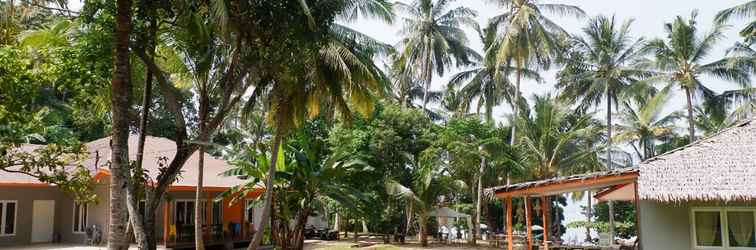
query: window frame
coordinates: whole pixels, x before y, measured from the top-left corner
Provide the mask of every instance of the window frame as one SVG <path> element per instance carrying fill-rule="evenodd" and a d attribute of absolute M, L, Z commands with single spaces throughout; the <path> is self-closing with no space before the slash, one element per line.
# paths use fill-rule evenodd
<path fill-rule="evenodd" d="M 192 223 L 189 225 L 194 225 L 196 224 L 194 212 L 195 208 L 195 199 L 177 199 L 173 201 L 173 213 L 171 217 L 173 218 L 173 224 L 177 226 L 178 218 L 178 207 L 177 205 L 179 202 L 187 204 L 187 203 L 191 203 L 192 205 L 189 210 L 184 211 L 190 211 L 192 214 L 189 219 Z M 184 208 L 187 209 L 186 205 Z"/>
<path fill-rule="evenodd" d="M 0 213 L 0 237 L 11 237 L 16 236 L 18 225 L 17 227 L 18 215 L 18 201 L 16 200 L 0 200 L 0 208 L 2 209 Z M 14 210 L 13 227 L 13 233 L 9 234 L 5 233 L 5 225 L 7 214 L 7 204 L 8 204 L 11 203 L 15 204 Z"/>
<path fill-rule="evenodd" d="M 729 235 L 729 227 L 727 213 L 731 211 L 736 212 L 752 212 L 754 215 L 754 227 L 756 227 L 756 208 L 748 207 L 694 207 L 690 209 L 689 218 L 690 226 L 691 246 L 695 249 L 715 249 L 722 250 L 720 249 L 747 250 L 756 250 L 756 247 L 736 247 L 730 246 Z M 718 212 L 720 217 L 721 225 L 720 223 L 721 228 L 722 246 L 699 246 L 697 243 L 695 223 L 695 212 Z M 756 230 L 754 230 L 754 237 L 756 237 Z"/>
<path fill-rule="evenodd" d="M 86 203 L 82 204 L 78 204 L 78 205 L 82 205 L 84 206 L 80 206 L 78 210 L 77 208 L 77 203 L 78 202 L 74 201 L 73 206 L 73 211 L 72 220 L 74 220 L 72 224 L 72 233 L 75 234 L 82 234 L 86 233 L 86 229 L 88 222 L 89 217 L 88 213 L 89 211 L 89 207 L 88 209 L 89 204 Z M 76 220 L 76 215 L 82 207 L 84 210 L 85 215 L 83 219 L 84 220 L 82 225 L 80 220 L 79 228 L 80 227 L 78 231 L 77 231 L 75 218 Z M 79 214 L 79 218 L 81 221 L 81 214 Z"/>

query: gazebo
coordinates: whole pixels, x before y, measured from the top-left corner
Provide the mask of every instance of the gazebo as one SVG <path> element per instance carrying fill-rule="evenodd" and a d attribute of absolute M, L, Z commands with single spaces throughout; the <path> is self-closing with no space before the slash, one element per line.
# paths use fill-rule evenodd
<path fill-rule="evenodd" d="M 512 213 L 512 198 L 523 198 L 526 202 L 526 228 L 530 228 L 532 221 L 532 199 L 541 199 L 543 204 L 549 204 L 549 197 L 566 193 L 589 190 L 601 190 L 594 196 L 601 201 L 631 201 L 635 203 L 638 249 L 688 250 L 693 249 L 756 249 L 756 121 L 747 121 L 685 146 L 646 160 L 635 167 L 534 181 L 490 188 L 487 192 L 505 201 L 508 244 L 508 249 L 513 250 Z M 544 230 L 544 247 L 551 250 L 558 247 L 549 247 L 549 230 Z M 528 250 L 533 248 L 533 233 L 528 229 L 527 238 Z M 549 228 L 548 216 L 543 216 L 544 227 Z M 543 206 L 544 214 L 548 214 L 549 206 Z"/>

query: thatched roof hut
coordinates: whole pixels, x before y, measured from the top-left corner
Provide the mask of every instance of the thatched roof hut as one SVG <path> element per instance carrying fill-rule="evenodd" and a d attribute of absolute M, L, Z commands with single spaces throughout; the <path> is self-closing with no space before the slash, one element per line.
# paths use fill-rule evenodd
<path fill-rule="evenodd" d="M 725 202 L 741 200 L 751 200 L 756 199 L 756 121 L 748 121 L 727 129 L 710 137 L 699 140 L 689 145 L 647 160 L 639 165 L 640 173 L 638 180 L 638 192 L 641 199 L 668 202 L 697 201 L 721 201 Z"/>

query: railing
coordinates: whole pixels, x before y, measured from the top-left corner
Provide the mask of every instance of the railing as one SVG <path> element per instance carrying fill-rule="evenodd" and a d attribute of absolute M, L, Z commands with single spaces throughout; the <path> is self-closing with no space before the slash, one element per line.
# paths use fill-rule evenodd
<path fill-rule="evenodd" d="M 243 233 L 238 224 L 234 223 L 230 223 L 225 229 L 223 224 L 218 224 L 202 225 L 202 237 L 206 245 L 213 245 L 222 244 L 228 242 L 249 241 L 252 237 L 252 233 Z M 187 244 L 194 244 L 195 238 L 195 225 L 187 224 L 183 225 L 169 225 L 169 227 L 175 227 L 175 235 L 171 228 L 169 238 L 166 244 L 170 246 L 179 246 Z"/>

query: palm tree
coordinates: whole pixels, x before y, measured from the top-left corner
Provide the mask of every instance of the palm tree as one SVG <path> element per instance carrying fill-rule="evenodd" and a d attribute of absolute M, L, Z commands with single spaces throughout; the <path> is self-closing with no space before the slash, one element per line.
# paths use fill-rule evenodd
<path fill-rule="evenodd" d="M 587 165 L 595 166 L 597 164 L 585 164 L 586 160 L 595 159 L 596 149 L 594 145 L 599 137 L 604 136 L 601 132 L 602 126 L 588 114 L 582 112 L 569 109 L 569 103 L 549 95 L 539 96 L 533 96 L 534 106 L 531 114 L 527 112 L 521 114 L 516 121 L 523 128 L 522 136 L 517 138 L 524 157 L 523 161 L 532 166 L 527 173 L 530 179 L 544 179 L 579 172 L 584 172 L 583 168 Z"/>
<path fill-rule="evenodd" d="M 756 0 L 752 0 L 742 4 L 720 11 L 715 17 L 715 22 L 720 25 L 725 23 L 733 19 L 738 18 L 751 18 L 751 23 L 747 24 L 747 26 L 740 31 L 740 35 L 745 38 L 746 42 L 756 42 L 753 38 L 756 38 Z"/>
<path fill-rule="evenodd" d="M 537 0 L 496 0 L 496 2 L 505 7 L 507 11 L 501 15 L 495 17 L 490 21 L 495 25 L 503 26 L 504 35 L 500 39 L 499 46 L 490 48 L 496 53 L 496 65 L 510 64 L 514 63 L 516 69 L 515 88 L 513 98 L 514 102 L 513 109 L 514 117 L 518 116 L 521 104 L 520 83 L 524 70 L 528 68 L 538 68 L 545 69 L 549 68 L 551 60 L 555 55 L 561 52 L 560 40 L 568 37 L 568 33 L 556 23 L 547 17 L 544 13 L 550 13 L 562 16 L 571 15 L 579 18 L 585 15 L 582 9 L 576 6 L 561 4 L 544 4 Z M 512 129 L 511 143 L 514 144 L 516 137 L 516 124 Z"/>
<path fill-rule="evenodd" d="M 753 118 L 756 113 L 756 88 L 747 88 L 725 91 L 721 93 L 705 99 L 703 104 L 695 109 L 696 117 L 696 127 L 706 135 L 710 135 L 732 126 L 744 120 Z"/>
<path fill-rule="evenodd" d="M 400 200 L 402 200 L 414 208 L 412 211 L 417 214 L 420 231 L 420 240 L 423 247 L 428 246 L 428 222 L 431 212 L 438 207 L 439 197 L 451 193 L 466 186 L 461 181 L 453 179 L 447 175 L 443 175 L 440 170 L 436 168 L 438 162 L 427 162 L 421 165 L 417 168 L 412 170 L 412 181 L 408 184 L 403 184 L 394 180 L 389 180 L 385 183 L 386 189 L 388 194 Z"/>
<path fill-rule="evenodd" d="M 620 118 L 621 122 L 618 125 L 618 133 L 615 137 L 616 140 L 622 142 L 628 142 L 633 148 L 640 159 L 644 160 L 654 156 L 656 153 L 656 141 L 662 140 L 675 134 L 676 127 L 675 123 L 680 116 L 678 113 L 662 115 L 663 110 L 668 100 L 670 86 L 668 86 L 652 96 L 642 94 L 623 102 L 624 110 Z"/>
<path fill-rule="evenodd" d="M 409 65 L 415 68 L 422 68 L 416 71 L 422 74 L 424 85 L 423 107 L 424 111 L 429 100 L 430 89 L 434 71 L 441 77 L 446 71 L 454 61 L 457 66 L 468 64 L 471 58 L 481 57 L 467 46 L 467 38 L 461 25 L 474 23 L 473 17 L 477 14 L 472 10 L 465 7 L 459 7 L 449 10 L 449 4 L 454 1 L 444 0 L 416 0 L 409 4 L 397 3 L 396 7 L 407 15 L 404 19 L 404 24 L 400 34 L 404 36 L 399 45 L 400 49 L 399 63 Z"/>
<path fill-rule="evenodd" d="M 643 39 L 631 39 L 629 32 L 632 21 L 626 21 L 621 24 L 617 24 L 614 17 L 597 16 L 591 19 L 589 23 L 583 30 L 585 37 L 575 37 L 572 42 L 574 51 L 568 58 L 568 68 L 561 72 L 558 87 L 563 89 L 562 97 L 571 100 L 579 101 L 582 109 L 591 106 L 599 106 L 603 101 L 606 105 L 607 143 L 607 157 L 608 167 L 612 169 L 612 120 L 613 104 L 617 104 L 622 93 L 638 80 L 652 74 L 638 65 L 644 56 Z"/>
<path fill-rule="evenodd" d="M 303 63 L 309 72 L 305 76 L 291 75 L 280 75 L 276 78 L 266 82 L 266 86 L 257 87 L 271 89 L 265 98 L 271 107 L 267 117 L 275 131 L 271 149 L 273 155 L 277 155 L 283 139 L 289 130 L 300 124 L 303 118 L 312 118 L 321 112 L 322 107 L 327 107 L 338 111 L 346 121 L 351 120 L 352 109 L 365 116 L 371 115 L 373 108 L 373 96 L 385 93 L 386 78 L 374 63 L 373 57 L 382 54 L 388 54 L 388 46 L 352 29 L 336 24 L 331 24 L 326 31 L 325 42 L 311 58 L 303 58 Z M 371 0 L 367 1 L 347 1 L 335 12 L 340 16 L 351 16 L 355 10 L 368 9 L 368 13 L 387 11 L 391 10 L 388 4 L 380 0 Z M 265 205 L 261 214 L 263 223 L 259 224 L 255 231 L 262 233 L 271 213 L 273 185 L 275 178 L 275 168 L 270 168 L 266 177 Z M 262 239 L 262 234 L 255 234 L 247 249 L 253 250 L 258 247 Z M 310 12 L 306 1 L 300 1 L 305 12 Z M 271 165 L 276 166 L 277 156 L 271 159 Z M 391 16 L 387 12 L 376 16 Z M 314 22 L 312 14 L 307 16 Z M 385 7 L 379 9 L 374 4 Z M 359 6 L 373 6 L 363 8 Z"/>
<path fill-rule="evenodd" d="M 417 77 L 410 65 L 395 63 L 390 71 L 395 98 L 402 108 L 414 107 L 415 100 L 422 99 L 425 97 L 426 93 L 426 87 L 425 89 Z M 442 101 L 444 93 L 439 91 L 427 90 L 427 97 L 429 102 L 437 102 Z"/>
<path fill-rule="evenodd" d="M 477 99 L 478 113 L 481 107 L 485 107 L 485 117 L 488 122 L 493 122 L 492 111 L 494 107 L 500 105 L 505 98 L 514 107 L 514 102 L 512 98 L 515 88 L 507 77 L 496 77 L 501 74 L 505 75 L 515 70 L 514 68 L 507 65 L 497 65 L 495 55 L 491 53 L 487 53 L 481 62 L 473 63 L 473 68 L 456 73 L 449 81 L 449 85 L 455 87 L 464 84 L 460 91 L 466 107 L 469 107 L 471 102 Z M 474 26 L 484 47 L 484 51 L 490 51 L 490 49 L 497 46 L 497 25 L 490 25 L 481 30 L 478 24 Z M 522 76 L 541 82 L 543 81 L 537 72 L 531 70 L 523 69 L 521 72 Z"/>
<path fill-rule="evenodd" d="M 700 94 L 706 97 L 712 96 L 714 92 L 700 80 L 704 75 L 735 83 L 743 87 L 748 87 L 754 62 L 750 60 L 739 60 L 727 57 L 708 63 L 702 62 L 709 54 L 714 46 L 723 36 L 722 31 L 724 26 L 716 24 L 711 32 L 699 37 L 696 20 L 697 11 L 692 11 L 689 21 L 679 15 L 672 23 L 665 24 L 666 39 L 655 39 L 649 43 L 649 48 L 655 50 L 656 56 L 656 67 L 664 73 L 663 79 L 674 84 L 684 91 L 686 96 L 689 126 L 688 135 L 691 142 L 695 140 L 694 97 Z"/>

